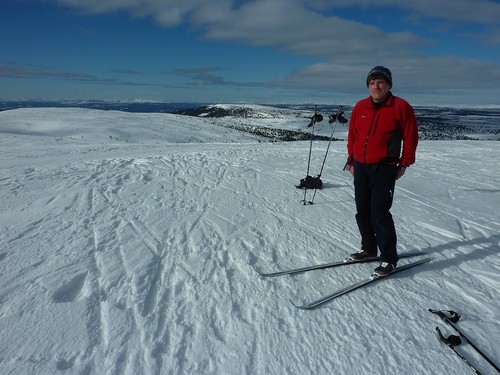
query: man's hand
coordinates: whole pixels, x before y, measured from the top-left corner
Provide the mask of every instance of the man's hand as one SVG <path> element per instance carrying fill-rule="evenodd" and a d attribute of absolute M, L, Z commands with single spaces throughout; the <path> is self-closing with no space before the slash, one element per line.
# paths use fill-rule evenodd
<path fill-rule="evenodd" d="M 349 165 L 348 168 L 349 171 L 354 178 L 354 165 Z"/>
<path fill-rule="evenodd" d="M 396 180 L 400 179 L 405 173 L 406 169 L 406 167 L 402 166 L 401 165 L 398 169 L 396 176 Z"/>

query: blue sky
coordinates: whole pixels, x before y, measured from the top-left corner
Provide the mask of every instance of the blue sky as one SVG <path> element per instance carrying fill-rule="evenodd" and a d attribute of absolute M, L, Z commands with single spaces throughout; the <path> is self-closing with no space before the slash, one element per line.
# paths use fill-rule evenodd
<path fill-rule="evenodd" d="M 500 105 L 500 0 L 415 0 L 408 2 L 397 0 L 248 0 L 0 0 L 0 99 L 85 100 L 143 100 L 235 103 L 246 102 L 267 104 L 284 103 L 317 103 L 350 104 L 367 95 L 365 81 L 367 72 L 375 65 L 388 66 L 393 74 L 393 92 L 416 105 Z"/>

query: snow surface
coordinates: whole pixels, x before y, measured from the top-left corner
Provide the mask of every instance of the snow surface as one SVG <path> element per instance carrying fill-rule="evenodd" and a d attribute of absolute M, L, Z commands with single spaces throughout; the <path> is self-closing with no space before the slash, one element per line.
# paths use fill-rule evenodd
<path fill-rule="evenodd" d="M 0 112 L 0 286 L 0 374 L 467 374 L 470 370 L 450 349 L 438 341 L 434 327 L 439 326 L 447 336 L 455 332 L 426 309 L 452 309 L 463 315 L 458 325 L 467 336 L 496 363 L 500 365 L 500 255 L 500 183 L 498 142 L 458 141 L 421 141 L 416 163 L 397 184 L 393 212 L 399 236 L 399 252 L 422 250 L 434 256 L 432 261 L 346 295 L 312 311 L 297 310 L 290 302 L 311 301 L 370 274 L 375 264 L 361 264 L 268 279 L 259 277 L 252 266 L 273 270 L 339 260 L 358 249 L 359 237 L 355 222 L 352 178 L 344 171 L 346 141 L 333 142 L 322 177 L 325 187 L 316 194 L 314 205 L 302 205 L 303 191 L 293 187 L 305 174 L 310 142 L 273 143 L 218 125 L 214 119 L 185 117 L 168 114 L 134 114 L 110 111 L 41 108 Z M 465 343 L 457 348 L 484 375 L 497 372 Z M 312 174 L 319 172 L 327 142 L 313 142 Z M 284 116 L 276 124 L 292 121 Z"/>

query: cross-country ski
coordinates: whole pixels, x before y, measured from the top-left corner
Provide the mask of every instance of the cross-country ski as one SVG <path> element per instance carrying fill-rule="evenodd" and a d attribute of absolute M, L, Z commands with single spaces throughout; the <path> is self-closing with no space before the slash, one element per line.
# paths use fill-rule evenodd
<path fill-rule="evenodd" d="M 280 271 L 267 272 L 258 267 L 254 266 L 254 268 L 259 275 L 263 277 L 275 277 L 285 275 L 291 275 L 315 270 L 331 268 L 348 265 L 371 262 L 380 261 L 380 256 L 375 257 L 367 258 L 360 260 L 354 260 L 350 258 L 345 258 L 344 260 L 302 267 Z M 417 251 L 415 252 L 411 252 L 399 254 L 399 258 L 405 258 L 425 255 L 428 253 L 424 252 Z"/>
<path fill-rule="evenodd" d="M 372 274 L 370 277 L 361 280 L 355 283 L 342 288 L 330 294 L 328 294 L 314 301 L 308 303 L 298 304 L 293 301 L 290 302 L 296 307 L 303 310 L 308 310 L 316 308 L 336 298 L 353 291 L 373 282 L 386 279 L 395 274 L 404 270 L 423 264 L 432 260 L 432 257 L 426 257 L 426 258 L 403 265 L 398 267 L 389 275 L 384 277 L 380 277 Z"/>

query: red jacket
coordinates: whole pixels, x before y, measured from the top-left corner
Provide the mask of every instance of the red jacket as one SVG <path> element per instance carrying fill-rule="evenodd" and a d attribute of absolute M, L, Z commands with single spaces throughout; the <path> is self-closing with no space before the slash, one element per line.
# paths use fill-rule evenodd
<path fill-rule="evenodd" d="M 415 163 L 415 155 L 418 142 L 418 129 L 413 108 L 404 100 L 390 93 L 384 104 L 377 109 L 373 103 L 370 97 L 359 101 L 355 106 L 351 114 L 348 137 L 348 164 L 352 164 L 353 160 L 367 164 L 374 164 L 383 161 L 407 167 Z"/>

